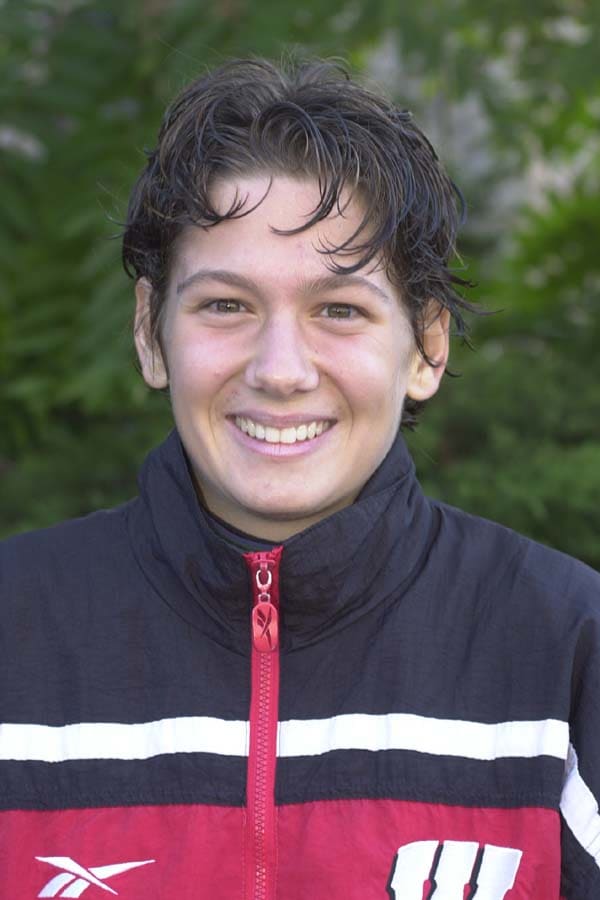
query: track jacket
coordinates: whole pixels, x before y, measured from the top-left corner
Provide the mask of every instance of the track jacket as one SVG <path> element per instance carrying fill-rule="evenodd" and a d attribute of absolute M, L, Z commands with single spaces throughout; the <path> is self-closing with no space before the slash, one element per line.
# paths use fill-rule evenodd
<path fill-rule="evenodd" d="M 287 540 L 282 548 L 244 555 L 215 532 L 196 498 L 178 434 L 174 432 L 147 460 L 141 472 L 139 497 L 122 506 L 0 544 L 0 897 L 4 900 L 118 895 L 123 900 L 501 900 L 599 900 L 600 889 L 600 577 L 582 564 L 499 526 L 423 497 L 401 436 L 354 504 Z"/>

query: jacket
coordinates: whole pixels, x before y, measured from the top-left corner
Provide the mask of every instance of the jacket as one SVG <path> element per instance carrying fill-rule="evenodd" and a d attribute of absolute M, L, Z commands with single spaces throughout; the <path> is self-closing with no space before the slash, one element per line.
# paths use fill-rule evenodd
<path fill-rule="evenodd" d="M 179 437 L 174 431 L 142 466 L 139 497 L 117 508 L 9 539 L 0 545 L 0 898 L 65 897 L 188 900 L 465 900 L 596 900 L 600 895 L 600 577 L 585 565 L 504 528 L 424 497 L 401 435 L 354 503 L 272 549 L 243 554 L 215 531 L 197 499 Z"/>

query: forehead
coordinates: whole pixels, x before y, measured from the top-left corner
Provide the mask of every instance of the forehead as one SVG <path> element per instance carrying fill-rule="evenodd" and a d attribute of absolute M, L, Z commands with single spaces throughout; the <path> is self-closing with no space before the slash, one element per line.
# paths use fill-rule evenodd
<path fill-rule="evenodd" d="M 238 269 L 255 277 L 305 277 L 331 271 L 332 261 L 348 267 L 361 256 L 350 249 L 338 254 L 325 252 L 344 245 L 353 238 L 363 219 L 364 208 L 357 194 L 344 190 L 338 203 L 325 219 L 296 234 L 281 233 L 304 227 L 319 206 L 321 197 L 318 182 L 310 178 L 298 178 L 282 175 L 257 174 L 251 176 L 231 178 L 216 181 L 211 192 L 211 200 L 219 213 L 224 214 L 233 206 L 242 203 L 241 213 L 210 228 L 188 226 L 182 233 L 177 243 L 173 267 L 179 281 L 190 276 L 199 265 L 217 269 Z M 383 280 L 389 285 L 380 263 L 376 262 L 360 273 L 377 282 Z M 368 238 L 368 227 L 351 243 L 363 242 Z"/>

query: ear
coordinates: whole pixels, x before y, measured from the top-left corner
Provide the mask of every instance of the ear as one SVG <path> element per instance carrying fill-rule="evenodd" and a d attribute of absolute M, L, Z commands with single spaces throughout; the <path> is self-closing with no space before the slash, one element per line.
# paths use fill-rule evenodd
<path fill-rule="evenodd" d="M 152 291 L 151 283 L 143 277 L 136 281 L 135 287 L 136 301 L 136 308 L 134 330 L 134 337 L 137 354 L 144 380 L 149 387 L 156 389 L 165 389 L 168 385 L 168 375 L 162 353 L 157 341 L 152 337 L 150 325 L 150 302 Z"/>
<path fill-rule="evenodd" d="M 425 324 L 423 336 L 423 346 L 427 356 L 437 365 L 431 366 L 418 350 L 415 353 L 412 364 L 407 387 L 407 395 L 415 401 L 423 401 L 428 399 L 436 393 L 447 364 L 449 351 L 450 312 L 436 301 L 430 301 L 426 314 Z"/>

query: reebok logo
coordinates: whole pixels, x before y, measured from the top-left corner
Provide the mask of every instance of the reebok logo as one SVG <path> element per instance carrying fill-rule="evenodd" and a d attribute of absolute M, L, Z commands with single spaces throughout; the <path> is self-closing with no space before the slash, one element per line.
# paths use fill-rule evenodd
<path fill-rule="evenodd" d="M 59 874 L 52 877 L 44 886 L 38 895 L 38 898 L 60 897 L 69 898 L 78 898 L 92 885 L 114 895 L 119 893 L 106 884 L 104 880 L 129 870 L 155 862 L 154 859 L 94 867 L 87 869 L 77 863 L 71 857 L 35 857 L 38 861 L 43 862 L 62 870 Z"/>
<path fill-rule="evenodd" d="M 465 900 L 472 898 L 479 900 L 503 900 L 507 892 L 513 887 L 522 856 L 521 850 L 487 844 L 482 847 L 474 842 L 429 840 L 410 843 L 400 848 L 395 858 L 388 886 L 388 893 L 392 900 L 422 900 L 427 885 L 427 900 Z"/>

